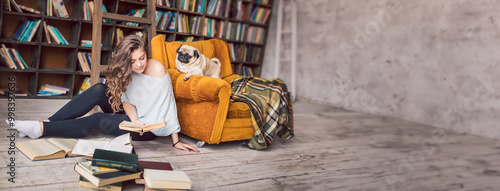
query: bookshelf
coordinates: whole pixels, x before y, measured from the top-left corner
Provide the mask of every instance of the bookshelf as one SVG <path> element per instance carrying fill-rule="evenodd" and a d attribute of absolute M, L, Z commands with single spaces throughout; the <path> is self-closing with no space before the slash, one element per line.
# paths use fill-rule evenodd
<path fill-rule="evenodd" d="M 38 10 L 42 14 L 36 14 L 25 11 L 21 14 L 14 9 L 10 11 L 4 9 L 4 4 L 7 0 L 2 0 L 0 12 L 0 44 L 4 44 L 8 48 L 15 48 L 26 62 L 28 69 L 10 69 L 0 63 L 0 88 L 8 88 L 9 77 L 14 76 L 16 80 L 16 88 L 26 92 L 28 96 L 15 96 L 20 98 L 68 99 L 76 96 L 85 78 L 91 76 L 90 72 L 84 72 L 78 61 L 78 52 L 91 53 L 93 47 L 80 46 L 81 40 L 92 40 L 93 26 L 93 21 L 83 19 L 85 0 L 63 0 L 70 17 L 64 18 L 53 16 L 47 16 L 47 0 L 16 0 L 17 3 Z M 191 37 L 193 41 L 217 38 L 224 40 L 236 48 L 234 52 L 239 54 L 232 59 L 232 64 L 234 72 L 241 75 L 250 73 L 256 76 L 260 76 L 270 18 L 263 22 L 252 19 L 252 10 L 258 11 L 262 9 L 270 15 L 272 8 L 272 0 L 267 1 L 257 0 L 216 0 L 220 6 L 217 12 L 208 13 L 211 0 L 206 0 L 202 12 L 197 11 L 198 7 L 185 10 L 181 5 L 183 0 L 177 0 L 172 6 L 155 5 L 153 10 L 173 12 L 177 15 L 173 31 L 157 29 L 153 23 L 155 35 L 164 35 L 167 41 L 178 41 Z M 103 21 L 101 30 L 102 47 L 100 53 L 100 64 L 106 65 L 117 42 L 116 30 L 120 29 L 124 35 L 140 32 L 148 39 L 153 37 L 147 37 L 148 26 L 141 24 L 137 26 L 124 25 L 120 20 L 112 20 L 111 24 Z M 17 29 L 24 20 L 34 21 L 39 20 L 57 28 L 70 44 L 67 45 L 48 43 L 45 37 L 43 27 L 38 27 L 31 42 L 16 41 L 12 39 Z M 146 9 L 148 3 L 134 0 L 101 0 L 109 13 L 116 13 L 120 14 L 131 9 Z M 71 90 L 65 95 L 55 96 L 37 96 L 38 89 L 45 84 L 63 86 Z M 181 30 L 180 15 L 190 18 L 198 17 L 197 31 L 185 32 Z M 205 26 L 213 22 L 214 34 L 209 34 L 204 31 Z M 258 35 L 261 40 L 254 40 Z M 147 18 L 145 13 L 142 18 Z M 100 76 L 105 77 L 101 72 Z"/>

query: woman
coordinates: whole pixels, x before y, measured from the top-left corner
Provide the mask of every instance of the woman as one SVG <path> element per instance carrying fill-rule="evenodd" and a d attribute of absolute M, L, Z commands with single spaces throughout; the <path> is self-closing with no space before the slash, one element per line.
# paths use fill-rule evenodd
<path fill-rule="evenodd" d="M 146 132 L 142 136 L 135 132 L 130 132 L 133 140 L 140 141 L 152 140 L 159 136 L 172 136 L 173 147 L 183 150 L 199 152 L 196 148 L 180 142 L 178 135 L 180 127 L 177 117 L 176 105 L 169 75 L 163 65 L 159 61 L 152 59 L 147 59 L 147 48 L 144 40 L 136 35 L 130 35 L 122 39 L 121 43 L 115 48 L 107 70 L 107 86 L 103 84 L 97 84 L 93 86 L 74 98 L 64 106 L 46 121 L 14 121 L 14 128 L 20 131 L 19 136 L 28 136 L 34 139 L 45 136 L 51 136 L 77 138 L 84 137 L 94 133 L 100 132 L 117 136 L 129 132 L 119 129 L 119 124 L 126 120 L 142 125 L 163 119 L 166 121 L 165 127 Z M 87 113 L 98 104 L 104 113 L 95 113 L 89 116 L 81 117 Z"/>

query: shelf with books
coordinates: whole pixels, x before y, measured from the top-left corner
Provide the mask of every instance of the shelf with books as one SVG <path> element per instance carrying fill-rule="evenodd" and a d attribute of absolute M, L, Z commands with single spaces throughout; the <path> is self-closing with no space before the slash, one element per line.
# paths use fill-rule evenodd
<path fill-rule="evenodd" d="M 62 0 L 68 13 L 68 17 L 62 17 L 54 12 L 54 7 L 48 6 L 46 0 L 15 0 L 19 4 L 33 8 L 42 14 L 38 14 L 27 11 L 18 12 L 14 9 L 8 10 L 0 9 L 0 44 L 4 44 L 10 48 L 16 48 L 30 69 L 9 69 L 0 63 L 0 75 L 7 76 L 13 75 L 28 79 L 32 85 L 23 85 L 24 89 L 29 93 L 27 97 L 42 98 L 36 94 L 40 85 L 52 80 L 60 80 L 64 86 L 70 88 L 72 92 L 62 97 L 71 98 L 75 96 L 82 80 L 90 74 L 83 72 L 78 60 L 78 52 L 91 52 L 93 48 L 81 45 L 81 40 L 92 40 L 93 22 L 86 20 L 84 8 L 86 3 L 91 0 Z M 243 67 L 248 67 L 254 75 L 259 76 L 265 47 L 265 42 L 270 19 L 262 17 L 261 22 L 251 19 L 253 9 L 263 9 L 263 13 L 267 10 L 272 10 L 272 1 L 264 0 L 185 0 L 189 8 L 179 8 L 183 0 L 154 0 L 156 11 L 169 12 L 176 15 L 169 23 L 160 28 L 156 27 L 156 34 L 165 36 L 167 41 L 191 41 L 211 39 L 221 39 L 236 46 L 244 47 L 244 51 L 250 51 L 249 47 L 260 48 L 260 52 L 249 52 L 244 55 L 261 55 L 251 60 L 246 60 L 242 57 L 231 61 L 235 73 L 241 73 Z M 121 21 L 113 20 L 109 23 L 102 22 L 102 35 L 101 64 L 106 65 L 111 57 L 113 48 L 117 45 L 117 30 L 121 30 L 122 36 L 135 33 L 141 33 L 146 38 L 148 26 L 140 24 L 136 26 L 123 25 Z M 131 10 L 146 9 L 148 0 L 141 1 L 129 0 L 105 0 L 103 3 L 109 13 L 123 13 Z M 19 26 L 26 20 L 32 21 L 41 20 L 41 25 L 34 33 L 31 42 L 17 41 L 12 39 Z M 43 22 L 58 29 L 68 42 L 68 46 L 47 41 Z M 186 27 L 189 31 L 182 30 L 179 15 L 185 15 Z M 49 7 L 52 9 L 52 15 L 47 15 Z M 5 86 L 2 81 L 0 88 Z M 146 18 L 145 12 L 141 17 Z M 207 31 L 211 25 L 210 33 Z M 193 17 L 198 20 L 193 22 Z M 261 33 L 258 39 L 257 33 Z"/>
<path fill-rule="evenodd" d="M 15 90 L 21 90 L 22 95 L 23 94 L 28 94 L 22 96 L 16 95 L 16 98 L 20 97 L 24 98 L 25 97 L 34 96 L 35 92 L 29 90 L 32 90 L 34 86 L 34 82 L 36 77 L 36 73 L 30 72 L 26 72 L 22 73 L 20 72 L 0 71 L 0 76 L 3 78 L 0 78 L 0 89 L 9 89 L 9 83 L 14 83 L 15 85 Z M 8 96 L 6 95 L 0 95 L 0 97 L 4 98 Z M 12 81 L 10 80 L 12 76 L 16 80 Z M 10 78 L 4 77 L 3 77 L 3 76 L 7 76 Z"/>
<path fill-rule="evenodd" d="M 39 73 L 38 76 L 38 84 L 36 88 L 37 89 L 37 97 L 42 97 L 63 98 L 71 98 L 72 93 L 73 93 L 72 89 L 74 75 L 72 74 L 67 74 L 47 73 Z M 42 95 L 38 94 L 42 89 L 43 91 L 43 86 L 45 85 L 47 84 L 64 87 L 69 89 L 68 93 L 56 96 L 52 96 Z"/>

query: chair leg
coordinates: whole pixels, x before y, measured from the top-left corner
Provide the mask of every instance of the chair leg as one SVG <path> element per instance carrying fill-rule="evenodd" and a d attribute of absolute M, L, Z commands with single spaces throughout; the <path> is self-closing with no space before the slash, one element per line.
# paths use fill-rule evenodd
<path fill-rule="evenodd" d="M 198 141 L 196 144 L 196 145 L 198 148 L 202 148 L 205 144 L 205 142 L 203 141 Z"/>

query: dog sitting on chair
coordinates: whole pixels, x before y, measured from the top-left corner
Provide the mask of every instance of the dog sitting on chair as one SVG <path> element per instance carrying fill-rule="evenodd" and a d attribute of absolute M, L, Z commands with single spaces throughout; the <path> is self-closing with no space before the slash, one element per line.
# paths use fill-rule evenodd
<path fill-rule="evenodd" d="M 218 78 L 221 78 L 221 64 L 219 59 L 215 58 L 209 59 L 199 52 L 199 50 L 192 46 L 186 45 L 181 45 L 177 50 L 176 60 L 175 61 L 177 69 L 182 73 L 188 73 L 183 79 L 185 81 L 189 79 L 193 75 L 200 75 Z"/>

